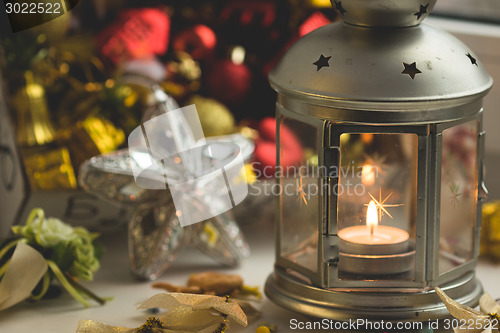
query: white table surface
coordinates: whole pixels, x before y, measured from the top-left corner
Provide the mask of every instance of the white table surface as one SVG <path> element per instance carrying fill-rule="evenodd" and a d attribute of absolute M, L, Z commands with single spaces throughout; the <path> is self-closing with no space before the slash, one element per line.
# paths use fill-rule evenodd
<path fill-rule="evenodd" d="M 64 292 L 60 298 L 30 303 L 24 302 L 0 313 L 0 333 L 33 333 L 76 332 L 79 320 L 90 319 L 113 325 L 136 327 L 142 324 L 149 315 L 135 309 L 135 305 L 161 291 L 150 288 L 151 282 L 139 282 L 134 279 L 129 271 L 125 231 L 117 231 L 117 233 L 103 237 L 104 244 L 107 250 L 102 261 L 102 268 L 96 275 L 94 281 L 85 285 L 101 296 L 113 296 L 114 300 L 103 306 L 95 304 L 86 309 Z M 210 270 L 214 270 L 241 274 L 248 285 L 257 285 L 262 288 L 266 279 L 273 269 L 274 257 L 274 227 L 271 221 L 257 216 L 256 221 L 242 225 L 252 250 L 251 256 L 238 269 L 224 269 L 211 259 L 196 250 L 186 250 L 159 280 L 181 285 L 185 284 L 190 273 Z M 262 317 L 244 329 L 236 329 L 242 332 L 254 332 L 260 321 L 265 321 L 277 324 L 280 332 L 291 332 L 289 321 L 293 318 L 308 320 L 299 315 L 278 307 L 264 297 L 261 303 Z M 500 265 L 482 259 L 477 270 L 486 291 L 496 297 L 500 297 Z M 295 330 L 294 332 L 307 332 L 305 331 Z"/>

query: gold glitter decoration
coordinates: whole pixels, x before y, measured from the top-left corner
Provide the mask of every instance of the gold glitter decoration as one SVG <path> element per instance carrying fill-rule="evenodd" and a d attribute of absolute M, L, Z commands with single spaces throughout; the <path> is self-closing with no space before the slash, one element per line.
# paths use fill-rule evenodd
<path fill-rule="evenodd" d="M 482 217 L 481 239 L 480 244 L 480 252 L 482 256 L 487 256 L 491 258 L 496 260 L 500 260 L 500 201 L 483 204 Z"/>
<path fill-rule="evenodd" d="M 195 294 L 173 293 L 168 294 L 164 293 L 158 294 L 152 297 L 138 307 L 139 309 L 158 308 L 162 308 L 170 310 L 167 314 L 160 318 L 163 322 L 168 323 L 168 328 L 180 330 L 197 330 L 220 322 L 220 316 L 213 316 L 213 309 L 228 316 L 228 318 L 233 320 L 243 326 L 247 326 L 247 317 L 241 308 L 237 303 L 232 301 L 226 302 L 226 298 L 216 296 Z M 190 320 L 194 314 L 196 317 L 196 321 Z"/>
<path fill-rule="evenodd" d="M 226 106 L 212 98 L 208 98 L 197 95 L 194 95 L 187 103 L 187 105 L 195 104 L 205 137 L 227 135 L 235 132 L 235 120 L 232 114 Z"/>
<path fill-rule="evenodd" d="M 137 333 L 153 333 L 157 329 L 163 329 L 166 327 L 165 326 L 158 318 L 154 317 L 149 317 L 146 322 L 146 323 L 139 327 L 137 331 Z"/>
<path fill-rule="evenodd" d="M 201 330 L 205 332 L 222 333 L 227 329 L 229 320 L 232 320 L 242 326 L 247 326 L 247 317 L 238 303 L 230 298 L 207 295 L 201 295 L 178 293 L 162 294 L 155 295 L 139 305 L 138 309 L 142 309 L 161 308 L 169 310 L 163 317 L 159 318 L 150 317 L 144 324 L 137 328 L 129 328 L 112 326 L 89 320 L 80 321 L 76 333 L 174 333 L 197 332 Z"/>
<path fill-rule="evenodd" d="M 13 100 L 13 104 L 16 110 L 18 119 L 17 126 L 17 139 L 19 144 L 23 146 L 37 146 L 50 143 L 54 140 L 55 132 L 50 117 L 48 109 L 46 96 L 44 87 L 39 84 L 31 71 L 25 71 L 26 86 L 20 89 Z"/>
<path fill-rule="evenodd" d="M 81 164 L 90 157 L 114 151 L 125 141 L 125 135 L 122 130 L 114 126 L 111 122 L 104 118 L 99 116 L 87 116 L 86 118 L 58 132 L 58 142 L 62 145 L 67 146 L 71 154 L 73 164 L 75 168 Z"/>
<path fill-rule="evenodd" d="M 77 189 L 77 183 L 74 170 L 71 161 L 69 151 L 65 148 L 59 148 L 45 151 L 43 150 L 38 151 L 24 150 L 23 152 L 26 171 L 31 187 L 36 190 Z"/>

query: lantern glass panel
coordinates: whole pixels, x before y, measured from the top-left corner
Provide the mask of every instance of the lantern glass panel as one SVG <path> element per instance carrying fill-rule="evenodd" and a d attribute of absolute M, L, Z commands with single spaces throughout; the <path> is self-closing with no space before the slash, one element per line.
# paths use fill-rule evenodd
<path fill-rule="evenodd" d="M 320 184 L 317 165 L 318 161 L 318 131 L 316 127 L 287 117 L 282 117 L 280 123 L 279 169 L 277 174 L 280 186 L 280 212 L 281 216 L 280 223 L 280 252 L 281 256 L 313 272 L 317 272 L 318 262 L 318 233 Z"/>
<path fill-rule="evenodd" d="M 469 261 L 474 258 L 474 243 L 477 197 L 478 172 L 477 161 L 477 152 L 479 123 L 476 119 L 442 131 L 442 138 L 441 192 L 440 225 L 440 245 L 439 268 L 440 275 Z"/>
<path fill-rule="evenodd" d="M 413 280 L 415 276 L 416 205 L 417 189 L 418 135 L 409 133 L 402 134 L 382 133 L 345 133 L 340 136 L 340 165 L 337 188 L 332 189 L 337 196 L 337 222 L 340 241 L 339 278 L 349 280 L 396 280 Z"/>

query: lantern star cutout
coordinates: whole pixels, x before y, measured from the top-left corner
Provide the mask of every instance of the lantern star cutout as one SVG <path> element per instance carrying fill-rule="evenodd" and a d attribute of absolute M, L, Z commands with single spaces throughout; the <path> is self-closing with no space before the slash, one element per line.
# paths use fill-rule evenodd
<path fill-rule="evenodd" d="M 419 20 L 422 16 L 423 15 L 427 13 L 429 11 L 427 11 L 429 4 L 425 5 L 424 7 L 424 5 L 420 5 L 420 8 L 418 12 L 417 12 L 413 14 L 417 16 L 417 20 Z"/>
<path fill-rule="evenodd" d="M 422 73 L 421 71 L 417 69 L 416 64 L 416 62 L 411 63 L 413 64 L 408 64 L 403 62 L 404 68 L 404 69 L 402 72 L 402 74 L 407 74 L 413 79 L 414 79 L 416 74 Z"/>
<path fill-rule="evenodd" d="M 450 198 L 451 204 L 452 202 L 453 207 L 455 207 L 455 205 L 459 204 L 459 197 L 463 194 L 459 192 L 460 188 L 460 184 L 452 183 L 449 187 L 452 194 L 452 195 Z"/>
<path fill-rule="evenodd" d="M 469 59 L 471 62 L 471 64 L 478 66 L 477 61 L 470 53 L 467 53 L 466 55 Z"/>
<path fill-rule="evenodd" d="M 386 169 L 388 165 L 386 162 L 387 156 L 383 155 L 378 155 L 380 154 L 376 153 L 371 156 L 365 154 L 365 163 L 374 167 L 378 174 L 379 173 L 384 174 L 386 173 L 385 169 Z"/>
<path fill-rule="evenodd" d="M 300 201 L 301 206 L 303 201 L 307 207 L 308 203 L 304 191 L 304 186 L 308 184 L 307 183 L 303 181 L 303 177 L 299 177 L 301 178 L 296 180 L 296 184 L 297 190 L 298 198 Z M 303 200 L 300 200 L 301 199 Z"/>
<path fill-rule="evenodd" d="M 336 11 L 337 10 L 343 17 L 346 12 L 347 14 L 347 12 L 343 7 L 341 1 L 334 1 Z"/>
<path fill-rule="evenodd" d="M 379 197 L 378 201 L 371 193 L 368 192 L 369 195 L 374 202 L 378 211 L 379 223 L 381 220 L 382 216 L 384 212 L 392 219 L 393 218 L 391 214 L 387 211 L 386 206 L 387 208 L 392 207 L 397 207 L 405 205 L 403 204 L 385 204 L 385 203 L 389 198 L 392 194 L 392 192 L 386 197 L 382 200 L 381 193 L 381 188 L 380 190 Z M 367 204 L 365 204 L 365 206 L 370 206 Z"/>
<path fill-rule="evenodd" d="M 320 55 L 320 57 L 316 62 L 312 63 L 317 66 L 317 71 L 324 67 L 329 67 L 329 61 L 331 57 L 332 56 L 325 57 L 322 55 Z"/>

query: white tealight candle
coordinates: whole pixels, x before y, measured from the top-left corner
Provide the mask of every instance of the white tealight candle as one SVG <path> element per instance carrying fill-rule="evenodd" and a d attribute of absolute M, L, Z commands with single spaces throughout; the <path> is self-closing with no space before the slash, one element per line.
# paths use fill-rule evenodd
<path fill-rule="evenodd" d="M 354 226 L 345 228 L 339 231 L 338 235 L 340 239 L 341 246 L 340 248 L 342 252 L 353 254 L 373 255 L 390 254 L 398 254 L 408 251 L 409 243 L 409 233 L 401 229 L 393 227 L 378 225 L 378 216 L 375 202 L 371 201 L 368 207 L 367 212 L 366 226 Z"/>
<path fill-rule="evenodd" d="M 341 244 L 340 250 L 343 252 L 354 254 L 363 254 L 367 255 L 376 254 L 395 254 L 402 253 L 408 250 L 409 238 L 408 232 L 398 228 L 387 226 L 378 226 L 373 234 L 371 234 L 367 231 L 365 226 L 352 226 L 354 227 L 343 228 L 338 234 Z"/>

